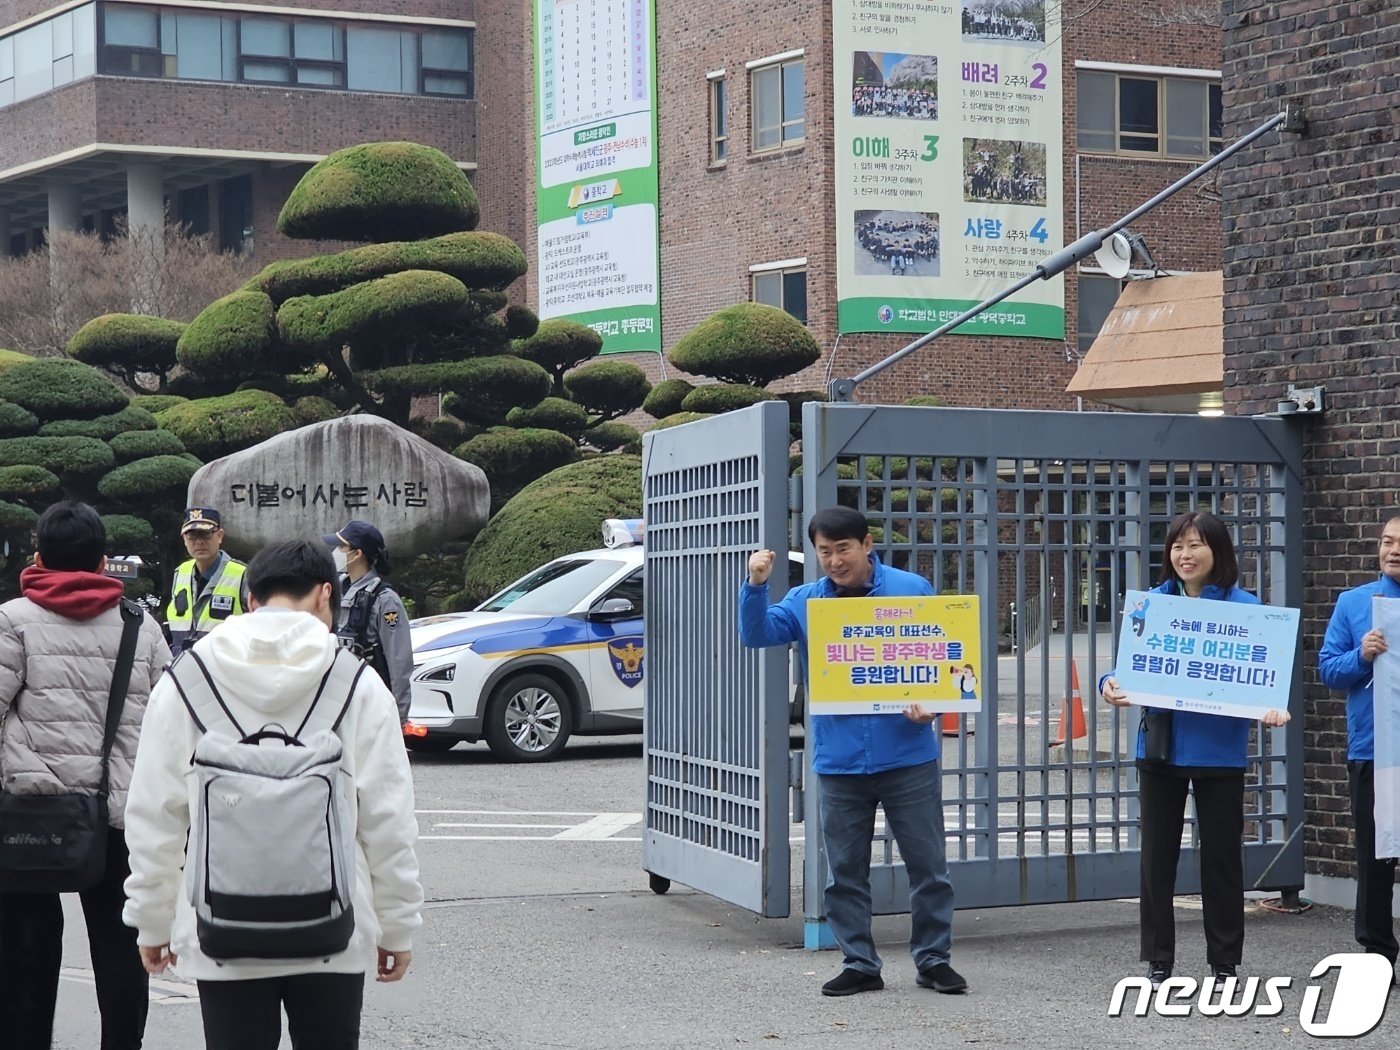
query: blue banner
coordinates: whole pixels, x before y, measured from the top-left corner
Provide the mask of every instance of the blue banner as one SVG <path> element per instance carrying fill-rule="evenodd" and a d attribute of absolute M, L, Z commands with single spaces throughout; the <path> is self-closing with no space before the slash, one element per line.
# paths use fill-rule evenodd
<path fill-rule="evenodd" d="M 1152 592 L 1128 591 L 1122 622 L 1115 676 L 1130 701 L 1139 705 L 1259 719 L 1272 709 L 1288 710 L 1300 612 L 1294 609 L 1187 598 Z"/>
<path fill-rule="evenodd" d="M 1400 857 L 1400 599 L 1373 597 L 1373 626 L 1381 631 L 1389 648 L 1374 660 L 1374 688 L 1375 764 L 1374 773 L 1376 836 L 1376 858 Z"/>

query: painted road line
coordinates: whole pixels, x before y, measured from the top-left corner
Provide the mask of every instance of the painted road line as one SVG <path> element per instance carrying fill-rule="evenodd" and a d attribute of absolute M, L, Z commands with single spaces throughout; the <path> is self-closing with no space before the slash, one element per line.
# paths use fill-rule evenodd
<path fill-rule="evenodd" d="M 580 825 L 563 831 L 552 837 L 556 840 L 604 840 L 609 839 L 618 832 L 629 828 L 642 821 L 642 813 L 602 813 Z"/>
<path fill-rule="evenodd" d="M 148 995 L 151 1005 L 177 1005 L 187 1003 L 199 1003 L 197 987 L 193 982 L 187 984 L 153 977 L 148 979 Z M 60 969 L 60 978 L 75 983 L 95 987 L 95 977 L 90 969 L 66 967 Z"/>
<path fill-rule="evenodd" d="M 469 823 L 440 822 L 432 824 L 434 828 L 465 828 L 559 830 L 572 828 L 576 826 L 572 824 L 528 824 L 506 823 Z"/>

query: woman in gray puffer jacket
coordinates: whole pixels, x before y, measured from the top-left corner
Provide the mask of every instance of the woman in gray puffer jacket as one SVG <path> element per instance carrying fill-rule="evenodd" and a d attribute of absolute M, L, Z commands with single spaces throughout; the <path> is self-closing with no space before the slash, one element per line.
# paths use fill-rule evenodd
<path fill-rule="evenodd" d="M 23 796 L 97 791 L 101 775 L 101 752 L 108 700 L 124 623 L 119 610 L 122 582 L 102 575 L 106 537 L 100 517 L 86 504 L 65 502 L 50 507 L 39 520 L 36 563 L 20 575 L 22 597 L 0 606 L 0 777 L 5 791 Z M 149 998 L 133 930 L 122 924 L 123 883 L 129 872 L 124 833 L 124 812 L 145 704 L 171 656 L 158 625 L 149 616 L 142 621 L 127 697 L 110 760 L 108 857 L 103 881 L 81 894 L 102 1021 L 102 1050 L 141 1047 Z M 63 915 L 59 894 L 0 893 L 0 984 L 4 997 L 5 1046 L 18 1050 L 50 1047 L 62 951 Z"/>

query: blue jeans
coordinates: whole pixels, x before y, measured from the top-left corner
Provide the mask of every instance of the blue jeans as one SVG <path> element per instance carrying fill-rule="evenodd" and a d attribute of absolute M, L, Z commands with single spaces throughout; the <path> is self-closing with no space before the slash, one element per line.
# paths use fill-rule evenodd
<path fill-rule="evenodd" d="M 954 894 L 947 867 L 939 762 L 935 761 L 873 774 L 820 774 L 822 834 L 830 871 L 824 898 L 828 924 L 845 957 L 844 966 L 878 976 L 882 964 L 873 940 L 870 871 L 876 807 L 882 804 L 888 828 L 894 836 L 908 876 L 912 927 L 910 949 L 917 968 L 923 970 L 950 959 Z"/>

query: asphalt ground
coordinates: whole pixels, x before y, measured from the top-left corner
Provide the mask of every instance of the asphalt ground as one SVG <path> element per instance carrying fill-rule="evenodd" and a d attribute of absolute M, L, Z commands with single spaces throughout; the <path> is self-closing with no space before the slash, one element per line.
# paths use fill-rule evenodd
<path fill-rule="evenodd" d="M 1139 1047 L 1168 1045 L 1243 1048 L 1314 1044 L 1298 1022 L 1305 984 L 1319 959 L 1352 949 L 1350 912 L 1316 907 L 1298 917 L 1248 907 L 1244 976 L 1291 977 L 1280 1015 L 1269 1017 L 1108 1017 L 1108 1002 L 1118 978 L 1139 975 L 1136 902 L 1122 901 L 957 912 L 953 961 L 972 986 L 967 996 L 942 996 L 915 986 L 905 917 L 879 917 L 874 928 L 885 963 L 886 990 L 842 999 L 822 998 L 819 985 L 840 969 L 837 953 L 803 950 L 800 889 L 794 884 L 792 918 L 767 920 L 677 884 L 664 897 L 652 893 L 640 864 L 641 746 L 637 737 L 574 741 L 560 761 L 540 767 L 499 764 L 483 746 L 461 746 L 446 755 L 414 756 L 424 884 L 430 901 L 412 970 L 401 985 L 367 987 L 362 1047 L 689 1049 L 749 1045 L 807 1047 Z M 81 916 L 70 899 L 55 1046 L 75 1050 L 98 1047 L 98 1019 Z M 195 989 L 176 975 L 153 986 L 146 1045 L 154 1050 L 192 1050 L 203 1045 Z M 1180 898 L 1178 975 L 1204 976 L 1204 943 L 1197 901 Z M 1388 1010 L 1377 1028 L 1358 1042 L 1367 1047 L 1400 1047 L 1400 1010 Z M 1319 1017 L 1327 1016 L 1333 978 L 1323 977 Z M 801 873 L 801 844 L 794 846 L 793 872 Z"/>

